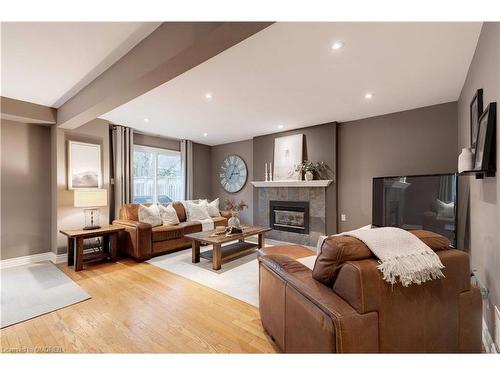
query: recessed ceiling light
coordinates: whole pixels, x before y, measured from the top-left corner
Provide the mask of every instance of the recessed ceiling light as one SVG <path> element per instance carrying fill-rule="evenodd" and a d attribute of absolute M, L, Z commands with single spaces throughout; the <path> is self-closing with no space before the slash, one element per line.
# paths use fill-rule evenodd
<path fill-rule="evenodd" d="M 208 136 L 208 133 L 204 132 L 206 133 L 203 133 L 203 136 L 206 137 Z"/>
<path fill-rule="evenodd" d="M 213 98 L 212 93 L 208 92 L 205 94 L 205 97 L 207 100 L 211 100 Z"/>
<path fill-rule="evenodd" d="M 145 118 L 142 120 L 146 123 L 150 122 L 149 121 L 149 118 Z"/>
<path fill-rule="evenodd" d="M 284 127 L 284 125 L 280 124 L 279 126 L 278 124 L 278 129 L 283 129 Z"/>
<path fill-rule="evenodd" d="M 342 48 L 343 46 L 344 48 L 345 43 L 341 41 L 337 41 L 333 43 L 332 48 L 333 50 L 337 50 Z"/>
<path fill-rule="evenodd" d="M 373 97 L 373 93 L 369 92 L 367 93 L 366 93 L 364 97 L 366 98 L 364 99 L 372 99 Z"/>

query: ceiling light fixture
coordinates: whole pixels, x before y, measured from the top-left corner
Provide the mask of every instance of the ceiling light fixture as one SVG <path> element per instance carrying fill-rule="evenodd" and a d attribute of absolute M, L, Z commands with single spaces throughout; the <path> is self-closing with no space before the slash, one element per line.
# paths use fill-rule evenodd
<path fill-rule="evenodd" d="M 149 118 L 145 118 L 142 120 L 146 123 L 150 122 L 149 121 Z"/>
<path fill-rule="evenodd" d="M 203 136 L 206 137 L 208 136 L 208 133 L 204 132 L 206 133 L 203 133 Z"/>
<path fill-rule="evenodd" d="M 369 92 L 367 93 L 366 93 L 364 97 L 366 98 L 364 99 L 372 99 L 373 97 L 373 93 Z"/>
<path fill-rule="evenodd" d="M 337 41 L 333 43 L 332 48 L 334 50 L 338 50 L 342 48 L 343 46 L 344 48 L 345 43 L 341 41 Z"/>
<path fill-rule="evenodd" d="M 207 100 L 211 100 L 213 98 L 212 93 L 208 92 L 205 94 L 205 97 Z"/>
<path fill-rule="evenodd" d="M 283 129 L 284 127 L 284 125 L 280 124 L 279 126 L 278 124 L 278 129 Z"/>

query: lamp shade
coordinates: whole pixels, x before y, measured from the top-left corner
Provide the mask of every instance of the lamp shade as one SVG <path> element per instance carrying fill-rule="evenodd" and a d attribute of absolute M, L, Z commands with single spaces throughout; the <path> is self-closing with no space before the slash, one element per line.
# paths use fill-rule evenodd
<path fill-rule="evenodd" d="M 98 207 L 107 206 L 107 190 L 103 189 L 97 189 L 93 190 L 74 190 L 74 207 L 81 207 L 83 208 L 88 207 Z"/>

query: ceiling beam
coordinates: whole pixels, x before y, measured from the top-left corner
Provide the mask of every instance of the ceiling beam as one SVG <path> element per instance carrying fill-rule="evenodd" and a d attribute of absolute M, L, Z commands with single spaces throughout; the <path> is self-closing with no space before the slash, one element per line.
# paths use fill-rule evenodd
<path fill-rule="evenodd" d="M 159 86 L 211 58 L 272 24 L 272 22 L 166 22 L 161 25 L 153 32 L 107 70 L 65 103 L 58 110 L 58 127 L 69 129 L 74 129 Z"/>
<path fill-rule="evenodd" d="M 57 115 L 57 110 L 54 108 L 19 100 L 1 96 L 0 99 L 1 119 L 25 123 L 40 124 L 50 125 L 56 123 Z"/>

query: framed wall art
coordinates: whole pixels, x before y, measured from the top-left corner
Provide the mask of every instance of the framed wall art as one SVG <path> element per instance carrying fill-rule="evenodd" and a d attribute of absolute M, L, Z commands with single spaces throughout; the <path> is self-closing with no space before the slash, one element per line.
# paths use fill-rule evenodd
<path fill-rule="evenodd" d="M 275 181 L 292 180 L 298 180 L 298 174 L 295 170 L 295 166 L 303 162 L 303 142 L 304 134 L 297 134 L 293 135 L 275 138 L 274 143 L 274 173 L 273 178 Z"/>
<path fill-rule="evenodd" d="M 483 89 L 478 89 L 470 104 L 470 138 L 471 142 L 470 146 L 473 151 L 476 148 L 479 120 L 483 112 Z"/>
<path fill-rule="evenodd" d="M 475 155 L 474 170 L 481 170 L 485 171 L 493 168 L 492 161 L 495 156 L 491 154 L 495 152 L 495 138 L 496 116 L 496 103 L 492 102 L 487 106 L 479 120 L 478 126 L 477 137 L 476 151 Z"/>
<path fill-rule="evenodd" d="M 96 189 L 101 188 L 102 184 L 101 157 L 101 145 L 74 141 L 68 141 L 68 189 Z"/>

